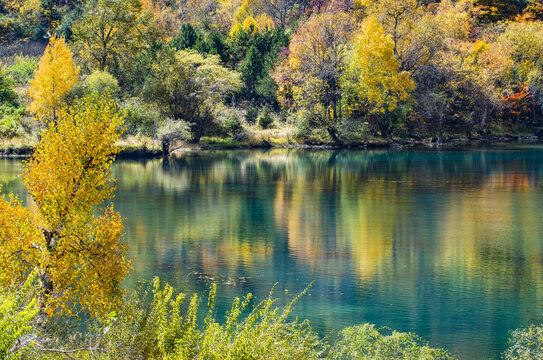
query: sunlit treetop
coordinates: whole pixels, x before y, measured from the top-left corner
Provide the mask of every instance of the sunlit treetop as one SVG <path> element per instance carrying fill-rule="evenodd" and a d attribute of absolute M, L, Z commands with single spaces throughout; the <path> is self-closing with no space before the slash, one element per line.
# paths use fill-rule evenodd
<path fill-rule="evenodd" d="M 53 36 L 50 40 L 48 45 L 39 63 L 38 68 L 35 73 L 35 77 L 30 81 L 31 85 L 29 93 L 33 101 L 29 109 L 35 113 L 36 117 L 42 121 L 47 122 L 56 118 L 58 109 L 65 95 L 77 84 L 79 72 L 79 67 L 76 67 L 73 61 L 73 56 L 66 43 L 63 37 L 57 38 Z"/>

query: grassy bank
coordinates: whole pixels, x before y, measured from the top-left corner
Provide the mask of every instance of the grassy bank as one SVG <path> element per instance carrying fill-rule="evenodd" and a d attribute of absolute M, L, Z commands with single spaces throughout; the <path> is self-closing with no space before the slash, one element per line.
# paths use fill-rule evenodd
<path fill-rule="evenodd" d="M 432 148 L 440 146 L 472 145 L 491 143 L 536 142 L 541 142 L 543 138 L 535 135 L 507 135 L 483 137 L 452 137 L 440 139 L 438 143 L 437 139 L 422 139 L 418 140 L 395 138 L 388 139 L 374 138 L 342 143 L 335 143 L 327 141 L 297 141 L 287 136 L 266 136 L 269 132 L 265 132 L 254 138 L 242 141 L 230 138 L 212 137 L 203 137 L 199 143 L 195 144 L 180 142 L 174 145 L 171 153 L 189 151 L 233 149 L 295 148 L 322 149 L 383 149 L 390 148 L 394 149 L 408 147 L 425 147 Z M 118 145 L 121 149 L 117 158 L 150 158 L 162 156 L 162 149 L 156 140 L 139 138 L 122 141 Z M 23 141 L 18 139 L 0 144 L 0 157 L 29 157 L 34 150 L 35 141 Z"/>

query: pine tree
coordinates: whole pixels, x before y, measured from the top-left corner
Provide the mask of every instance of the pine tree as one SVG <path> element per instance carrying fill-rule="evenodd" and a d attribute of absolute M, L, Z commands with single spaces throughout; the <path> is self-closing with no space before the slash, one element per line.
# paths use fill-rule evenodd
<path fill-rule="evenodd" d="M 248 50 L 245 58 L 239 69 L 241 74 L 242 79 L 245 83 L 245 87 L 244 91 L 248 98 L 254 98 L 256 94 L 256 88 L 258 81 L 261 76 L 264 69 L 264 63 L 261 55 L 257 48 L 253 44 Z"/>

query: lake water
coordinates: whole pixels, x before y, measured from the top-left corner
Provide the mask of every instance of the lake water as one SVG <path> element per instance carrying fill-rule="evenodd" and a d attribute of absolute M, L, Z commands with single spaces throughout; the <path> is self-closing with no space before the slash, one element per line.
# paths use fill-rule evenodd
<path fill-rule="evenodd" d="M 315 281 L 310 293 L 297 305 L 295 315 L 307 319 L 323 335 L 347 326 L 368 322 L 398 330 L 415 332 L 435 346 L 443 347 L 467 359 L 498 358 L 507 345 L 508 332 L 515 328 L 543 321 L 543 147 L 539 145 L 512 145 L 468 150 L 414 151 L 316 151 L 277 149 L 266 151 L 219 151 L 188 154 L 172 160 L 117 161 L 112 174 L 119 179 L 114 206 L 125 217 L 126 235 L 134 270 L 124 286 L 134 288 L 140 280 L 149 280 L 158 275 L 184 291 L 204 294 L 212 281 L 218 284 L 218 319 L 222 318 L 235 297 L 250 292 L 262 300 L 276 282 L 277 296 L 284 297 L 283 289 L 288 289 L 291 295 L 304 289 L 309 282 Z M 24 189 L 18 177 L 22 166 L 20 160 L 0 160 L 0 180 L 4 192 L 14 191 L 26 200 Z"/>

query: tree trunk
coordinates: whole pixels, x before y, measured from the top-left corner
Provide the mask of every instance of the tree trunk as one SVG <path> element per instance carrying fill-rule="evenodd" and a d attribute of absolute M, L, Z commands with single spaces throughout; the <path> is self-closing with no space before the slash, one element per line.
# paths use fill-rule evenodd
<path fill-rule="evenodd" d="M 164 157 L 168 157 L 170 154 L 170 140 L 165 138 L 163 138 L 161 142 L 162 148 L 162 154 Z"/>
<path fill-rule="evenodd" d="M 331 127 L 327 127 L 327 129 L 326 129 L 330 136 L 332 140 L 335 144 L 339 144 L 341 142 L 338 136 L 337 131 L 335 128 Z"/>

